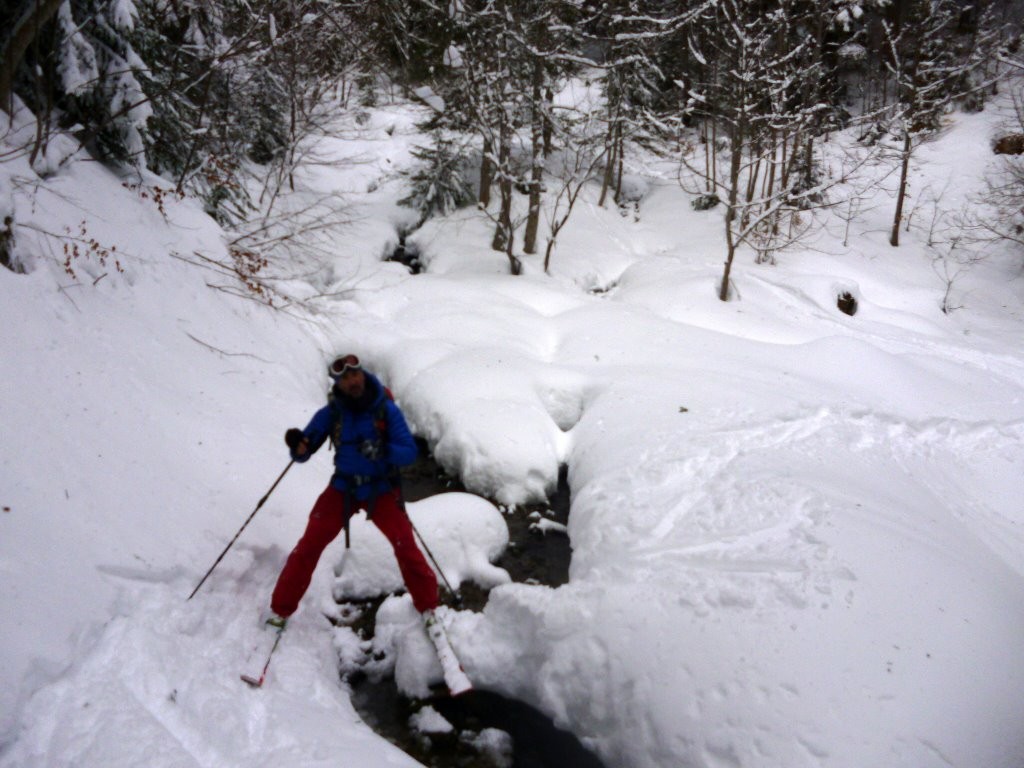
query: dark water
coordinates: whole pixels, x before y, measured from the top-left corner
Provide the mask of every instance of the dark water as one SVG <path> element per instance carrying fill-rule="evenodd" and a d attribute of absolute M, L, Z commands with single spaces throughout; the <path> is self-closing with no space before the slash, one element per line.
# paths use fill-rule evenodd
<path fill-rule="evenodd" d="M 560 473 L 557 490 L 547 503 L 521 506 L 504 515 L 509 531 L 510 544 L 496 564 L 508 571 L 514 582 L 543 584 L 549 586 L 557 586 L 567 583 L 571 553 L 568 536 L 554 532 L 543 534 L 531 529 L 539 516 L 563 525 L 568 521 L 570 496 L 565 467 Z M 407 501 L 415 501 L 441 493 L 465 490 L 459 481 L 446 475 L 422 448 L 419 462 L 403 471 L 403 491 Z M 461 588 L 466 592 L 473 591 L 473 585 L 467 584 Z"/>
<path fill-rule="evenodd" d="M 491 691 L 475 690 L 454 699 L 442 691 L 427 701 L 410 700 L 400 695 L 392 679 L 374 682 L 358 673 L 349 677 L 353 704 L 367 725 L 425 765 L 441 768 L 600 768 L 602 764 L 570 733 L 555 727 L 547 716 L 528 705 Z M 567 535 L 554 532 L 542 534 L 532 528 L 537 514 L 564 525 L 569 515 L 569 490 L 563 470 L 556 493 L 547 504 L 524 506 L 509 511 L 505 516 L 511 543 L 497 564 L 507 570 L 515 581 L 557 586 L 567 582 L 571 550 Z M 440 493 L 464 490 L 458 481 L 445 475 L 423 450 L 419 462 L 402 472 L 406 500 L 414 501 Z M 408 725 L 410 716 L 429 704 L 454 726 L 456 732 L 429 736 L 412 730 Z M 474 746 L 475 736 L 485 729 L 498 729 L 511 737 L 511 754 Z M 487 592 L 468 583 L 460 588 L 461 608 L 480 611 L 487 602 Z M 375 611 L 381 600 L 361 604 L 362 618 L 353 628 L 364 638 L 372 637 Z"/>

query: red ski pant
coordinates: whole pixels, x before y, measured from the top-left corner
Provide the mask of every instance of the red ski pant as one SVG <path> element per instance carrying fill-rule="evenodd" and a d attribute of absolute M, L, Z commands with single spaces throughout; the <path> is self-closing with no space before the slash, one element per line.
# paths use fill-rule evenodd
<path fill-rule="evenodd" d="M 417 610 L 421 612 L 435 608 L 439 604 L 437 578 L 416 544 L 411 523 L 401 503 L 398 489 L 378 495 L 374 502 L 360 501 L 350 497 L 347 505 L 344 493 L 329 485 L 320 496 L 311 511 L 305 532 L 289 556 L 276 584 L 272 597 L 271 608 L 278 616 L 287 617 L 294 613 L 311 580 L 312 575 L 322 553 L 329 543 L 334 540 L 344 526 L 346 512 L 350 515 L 372 503 L 371 519 L 392 545 L 403 579 Z"/>

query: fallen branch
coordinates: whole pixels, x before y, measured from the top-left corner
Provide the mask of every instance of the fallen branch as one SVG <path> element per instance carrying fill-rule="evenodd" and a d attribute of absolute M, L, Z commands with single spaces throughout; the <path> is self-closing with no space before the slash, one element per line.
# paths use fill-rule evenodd
<path fill-rule="evenodd" d="M 270 364 L 271 362 L 250 353 L 234 353 L 223 350 L 207 343 L 201 340 L 189 333 L 185 332 L 186 335 L 191 339 L 202 346 L 224 356 L 230 357 L 234 357 L 238 356 L 243 357 L 249 357 L 264 363 Z"/>

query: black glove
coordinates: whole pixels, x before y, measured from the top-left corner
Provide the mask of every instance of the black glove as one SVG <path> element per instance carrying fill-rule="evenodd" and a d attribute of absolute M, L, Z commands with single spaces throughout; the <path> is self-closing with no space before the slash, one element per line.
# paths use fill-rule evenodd
<path fill-rule="evenodd" d="M 285 441 L 290 450 L 294 452 L 302 441 L 305 439 L 304 433 L 299 428 L 289 428 L 285 434 Z"/>
<path fill-rule="evenodd" d="M 359 449 L 361 454 L 366 458 L 372 461 L 377 461 L 384 458 L 386 448 L 383 442 L 379 439 L 367 439 L 361 443 Z"/>

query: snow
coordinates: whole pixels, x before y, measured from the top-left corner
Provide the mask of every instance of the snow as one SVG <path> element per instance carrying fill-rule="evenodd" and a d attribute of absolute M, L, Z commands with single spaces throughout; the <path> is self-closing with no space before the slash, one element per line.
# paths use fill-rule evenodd
<path fill-rule="evenodd" d="M 134 29 L 135 21 L 138 17 L 138 13 L 133 0 L 114 0 L 106 14 L 111 26 L 120 31 L 130 32 Z"/>
<path fill-rule="evenodd" d="M 342 191 L 359 212 L 337 233 L 333 261 L 287 283 L 311 308 L 273 309 L 210 287 L 218 278 L 184 261 L 191 254 L 225 258 L 225 236 L 193 201 L 166 201 L 166 216 L 113 174 L 58 142 L 44 182 L 18 156 L 0 165 L 25 275 L 0 270 L 3 317 L 0 590 L 0 767 L 416 765 L 359 720 L 337 671 L 363 652 L 333 598 L 386 594 L 400 583 L 388 546 L 362 517 L 327 550 L 259 692 L 237 679 L 277 575 L 331 469 L 327 451 L 290 470 L 197 595 L 185 599 L 288 463 L 281 436 L 324 402 L 324 361 L 352 350 L 390 386 L 413 428 L 469 489 L 505 505 L 544 498 L 567 463 L 572 494 L 570 583 L 557 588 L 513 583 L 493 563 L 508 541 L 501 511 L 472 493 L 445 494 L 410 505 L 410 515 L 449 579 L 494 587 L 483 612 L 443 610 L 449 636 L 475 686 L 525 700 L 585 740 L 609 766 L 1020 766 L 1024 760 L 1024 548 L 1024 359 L 1021 256 L 999 248 L 954 284 L 959 311 L 940 311 L 944 289 L 920 231 L 905 232 L 899 250 L 885 243 L 892 202 L 883 191 L 865 206 L 846 249 L 836 221 L 814 245 L 781 254 L 775 267 L 740 254 L 734 273 L 740 299 L 722 304 L 715 296 L 724 252 L 720 211 L 694 212 L 668 169 L 633 170 L 642 198 L 636 210 L 601 209 L 587 189 L 559 241 L 549 276 L 529 257 L 519 278 L 488 247 L 491 224 L 474 209 L 432 221 L 411 236 L 428 271 L 416 277 L 381 261 L 401 220 L 399 171 L 409 164 L 418 107 L 396 104 L 368 110 L 361 124 L 345 121 L 319 146 L 319 164 L 298 177 L 300 196 Z M 915 156 L 914 190 L 958 180 L 945 205 L 981 186 L 996 109 L 955 117 L 950 130 Z M 408 597 L 391 596 L 380 608 L 374 645 L 405 692 L 422 693 L 441 671 Z M 65 274 L 59 239 L 80 230 L 116 252 L 125 272 L 85 255 Z M 850 318 L 834 307 L 841 290 L 856 295 L 860 311 Z M 3 141 L 12 148 L 34 128 L 25 115 Z M 500 732 L 479 737 L 502 755 L 508 746 Z"/>
<path fill-rule="evenodd" d="M 441 715 L 432 706 L 427 705 L 410 717 L 410 724 L 413 729 L 420 732 L 429 734 L 450 733 L 454 731 L 454 727 Z"/>
<path fill-rule="evenodd" d="M 508 543 L 508 531 L 500 512 L 490 503 L 475 495 L 463 493 L 444 493 L 407 505 L 410 518 L 418 535 L 443 568 L 444 576 L 451 584 L 472 582 L 485 589 L 510 582 L 508 572 L 490 563 L 501 555 Z M 334 590 L 339 598 L 363 599 L 402 588 L 402 578 L 388 542 L 376 527 L 363 516 L 352 519 L 350 527 L 351 547 L 344 551 L 336 567 Z"/>
<path fill-rule="evenodd" d="M 530 519 L 535 521 L 530 526 L 530 530 L 545 535 L 549 533 L 556 533 L 567 534 L 568 530 L 567 526 L 557 522 L 543 518 L 539 512 L 535 512 L 530 514 Z"/>
<path fill-rule="evenodd" d="M 442 97 L 435 92 L 428 86 L 423 86 L 414 89 L 413 92 L 415 96 L 434 110 L 439 113 L 443 113 L 445 109 L 445 103 Z"/>
<path fill-rule="evenodd" d="M 78 29 L 72 16 L 70 4 L 64 4 L 58 9 L 57 17 L 62 33 L 66 48 L 62 53 L 58 67 L 64 89 L 68 94 L 81 95 L 92 89 L 99 75 L 95 51 Z"/>
<path fill-rule="evenodd" d="M 474 735 L 468 737 L 467 741 L 479 751 L 488 755 L 496 768 L 510 768 L 514 764 L 513 757 L 514 743 L 509 734 L 494 728 L 486 728 Z"/>

